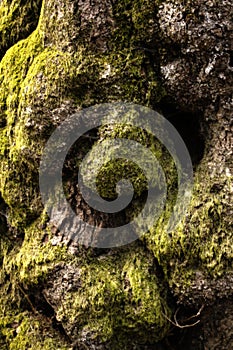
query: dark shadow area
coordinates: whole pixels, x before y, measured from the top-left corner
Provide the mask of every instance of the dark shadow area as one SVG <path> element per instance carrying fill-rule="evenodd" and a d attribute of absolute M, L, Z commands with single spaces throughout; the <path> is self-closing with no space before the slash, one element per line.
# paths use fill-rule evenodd
<path fill-rule="evenodd" d="M 203 156 L 204 150 L 205 145 L 203 136 L 201 133 L 200 123 L 201 117 L 201 112 L 192 113 L 192 112 L 180 110 L 177 106 L 173 101 L 171 97 L 167 96 L 160 101 L 159 107 L 163 115 L 176 129 L 182 138 L 185 143 L 190 155 L 194 169 L 198 165 L 201 160 Z"/>
<path fill-rule="evenodd" d="M 175 327 L 171 330 L 172 334 L 165 339 L 161 344 L 162 347 L 158 349 L 165 350 L 229 350 L 233 348 L 233 332 L 232 328 L 233 316 L 233 305 L 232 298 L 222 299 L 216 300 L 213 305 L 206 306 L 196 320 L 201 320 L 198 324 L 192 327 L 183 328 L 183 329 Z M 184 307 L 182 316 L 190 315 L 191 309 L 184 310 Z M 156 347 L 149 349 L 152 350 L 157 349 Z M 194 315 L 197 310 L 193 310 Z"/>
<path fill-rule="evenodd" d="M 0 194 L 0 236 L 2 235 L 6 235 L 7 231 L 8 233 L 7 215 L 7 205 L 1 195 L 1 192 Z"/>
<path fill-rule="evenodd" d="M 232 67 L 233 67 L 233 51 L 230 51 L 230 55 L 229 66 Z"/>
<path fill-rule="evenodd" d="M 33 287 L 29 290 L 25 290 L 21 285 L 20 292 L 23 297 L 21 301 L 21 306 L 23 310 L 27 310 L 42 318 L 51 325 L 54 330 L 59 333 L 61 338 L 63 338 L 70 345 L 71 341 L 64 328 L 61 322 L 57 320 L 55 311 L 50 303 L 46 299 L 42 292 L 43 287 L 39 287 L 37 288 Z"/>

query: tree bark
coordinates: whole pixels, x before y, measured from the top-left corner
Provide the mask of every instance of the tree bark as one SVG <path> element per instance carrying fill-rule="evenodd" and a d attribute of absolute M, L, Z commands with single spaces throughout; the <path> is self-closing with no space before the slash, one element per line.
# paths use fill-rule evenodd
<path fill-rule="evenodd" d="M 233 275 L 232 266 L 232 139 L 232 8 L 230 0 L 218 1 L 190 0 L 186 2 L 137 0 L 133 1 L 50 0 L 46 1 L 15 1 L 2 0 L 0 4 L 0 135 L 1 139 L 0 210 L 1 269 L 0 280 L 0 349 L 7 349 L 149 349 L 229 349 L 233 345 L 232 318 Z M 140 211 L 146 199 L 144 178 L 126 165 L 126 171 L 133 173 L 132 178 L 139 184 L 130 209 L 110 216 L 105 213 L 100 213 L 87 205 L 77 187 L 78 166 L 89 149 L 109 138 L 128 137 L 154 150 L 167 173 L 168 188 L 167 203 L 159 219 L 150 230 L 128 245 L 106 249 L 87 247 L 68 237 L 51 222 L 43 207 L 39 186 L 39 166 L 45 145 L 54 130 L 71 115 L 91 106 L 122 101 L 145 106 L 162 113 L 176 128 L 185 142 L 192 159 L 194 172 L 194 184 L 192 198 L 185 217 L 178 227 L 168 235 L 164 227 L 167 218 L 171 215 L 176 193 L 177 179 L 172 161 L 164 147 L 146 132 L 117 126 L 95 129 L 80 139 L 69 152 L 64 165 L 63 176 L 66 197 L 72 208 L 88 223 L 99 227 L 116 227 L 130 221 L 136 212 Z M 99 183 L 99 189 L 110 202 L 119 176 L 118 164 L 114 164 L 115 178 L 111 181 L 111 171 L 107 166 Z"/>

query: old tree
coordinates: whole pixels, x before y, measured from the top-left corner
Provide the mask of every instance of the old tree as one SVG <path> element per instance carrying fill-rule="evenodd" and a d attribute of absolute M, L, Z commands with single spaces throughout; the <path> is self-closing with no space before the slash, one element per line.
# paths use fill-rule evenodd
<path fill-rule="evenodd" d="M 0 210 L 1 273 L 0 278 L 0 349 L 158 349 L 233 349 L 233 277 L 232 264 L 233 250 L 232 237 L 232 95 L 232 8 L 230 0 L 119 0 L 1 0 L 0 5 L 0 134 L 1 139 Z M 68 201 L 87 221 L 102 224 L 121 225 L 144 200 L 145 183 L 139 181 L 132 208 L 112 217 L 92 211 L 82 199 L 76 184 L 78 162 L 86 150 L 107 137 L 127 137 L 137 141 L 143 140 L 160 155 L 159 160 L 168 174 L 168 195 L 164 211 L 151 230 L 132 243 L 118 248 L 106 249 L 86 247 L 68 240 L 50 221 L 44 210 L 39 193 L 38 170 L 43 149 L 49 137 L 58 125 L 70 115 L 86 107 L 117 101 L 130 102 L 149 107 L 163 114 L 176 128 L 184 139 L 192 158 L 194 173 L 194 186 L 191 200 L 186 215 L 178 227 L 168 235 L 164 227 L 171 213 L 176 193 L 177 178 L 168 152 L 149 135 L 119 126 L 94 130 L 70 150 L 64 165 L 64 186 Z M 111 200 L 114 168 L 119 178 L 119 167 L 127 166 L 123 163 L 103 168 L 102 175 L 106 181 L 98 185 L 106 200 Z"/>

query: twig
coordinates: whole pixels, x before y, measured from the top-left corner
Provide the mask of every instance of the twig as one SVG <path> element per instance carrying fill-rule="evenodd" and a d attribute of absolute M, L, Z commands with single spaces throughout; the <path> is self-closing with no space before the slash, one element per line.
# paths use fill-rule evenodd
<path fill-rule="evenodd" d="M 8 215 L 2 211 L 0 211 L 0 215 L 4 216 L 7 220 L 8 219 Z"/>
<path fill-rule="evenodd" d="M 192 327 L 196 325 L 201 321 L 199 320 L 191 324 L 180 325 L 178 321 L 177 320 L 177 316 L 179 309 L 178 307 L 174 315 L 174 321 L 173 321 L 166 315 L 162 312 L 163 316 L 172 324 L 176 327 L 184 329 L 182 328 L 185 328 Z M 203 304 L 197 313 L 197 314 L 190 317 L 184 320 L 185 321 L 187 321 L 193 318 L 200 316 L 202 309 L 203 311 L 204 306 Z"/>
<path fill-rule="evenodd" d="M 198 312 L 197 313 L 197 314 L 185 319 L 184 322 L 185 320 L 185 322 L 197 317 L 200 316 L 201 313 L 204 307 L 204 305 L 202 305 Z"/>
<path fill-rule="evenodd" d="M 33 305 L 29 297 L 24 290 L 19 284 L 17 284 L 19 289 L 22 293 L 30 306 L 34 314 L 37 314 L 37 311 Z"/>

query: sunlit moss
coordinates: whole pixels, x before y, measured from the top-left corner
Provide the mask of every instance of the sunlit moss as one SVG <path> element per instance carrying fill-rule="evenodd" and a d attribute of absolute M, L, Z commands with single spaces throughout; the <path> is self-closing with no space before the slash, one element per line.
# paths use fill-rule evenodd
<path fill-rule="evenodd" d="M 2 349 L 17 350 L 37 349 L 44 350 L 56 349 L 63 350 L 69 350 L 72 348 L 65 344 L 65 342 L 58 338 L 50 324 L 42 317 L 33 315 L 28 312 L 21 312 L 21 313 L 2 318 L 0 325 L 0 334 L 2 343 L 0 343 Z"/>
<path fill-rule="evenodd" d="M 39 13 L 41 5 L 42 0 L 29 0 L 22 2 L 16 0 L 10 1 L 6 0 L 2 0 L 0 4 L 0 53 L 0 59 L 8 48 L 9 48 L 19 40 L 27 37 L 36 27 L 39 16 Z"/>

